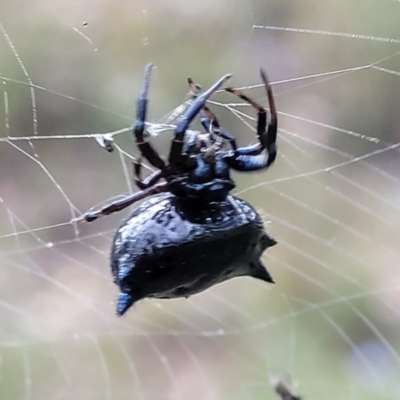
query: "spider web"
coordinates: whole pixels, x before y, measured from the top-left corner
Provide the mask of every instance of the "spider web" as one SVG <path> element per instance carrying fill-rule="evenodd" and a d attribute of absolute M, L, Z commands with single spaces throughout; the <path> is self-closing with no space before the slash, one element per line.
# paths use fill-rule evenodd
<path fill-rule="evenodd" d="M 298 391 L 304 399 L 400 399 L 399 289 L 400 241 L 400 117 L 399 110 L 400 72 L 399 1 L 251 1 L 172 1 L 98 2 L 35 1 L 24 5 L 6 0 L 0 4 L 0 81 L 3 89 L 0 116 L 0 399 L 276 399 L 270 380 L 278 375 L 298 383 Z M 156 65 L 150 91 L 149 129 L 153 142 L 163 155 L 167 152 L 174 123 L 185 107 L 186 79 L 189 75 L 205 88 L 227 72 L 235 73 L 230 83 L 266 105 L 265 93 L 258 80 L 258 65 L 264 66 L 271 78 L 279 115 L 279 155 L 273 168 L 257 174 L 236 174 L 236 194 L 253 204 L 263 217 L 268 231 L 280 243 L 265 254 L 264 261 L 276 282 L 274 287 L 245 278 L 232 280 L 186 300 L 143 300 L 121 319 L 114 315 L 116 291 L 109 269 L 109 251 L 114 231 L 129 211 L 117 213 L 90 224 L 76 224 L 75 219 L 91 208 L 136 190 L 131 184 L 131 162 L 137 153 L 130 132 L 135 97 L 139 89 L 144 65 L 152 60 Z M 224 127 L 243 145 L 255 142 L 253 109 L 226 93 L 217 93 L 209 103 Z M 115 151 L 108 154 L 100 145 L 103 138 L 113 139 Z"/>

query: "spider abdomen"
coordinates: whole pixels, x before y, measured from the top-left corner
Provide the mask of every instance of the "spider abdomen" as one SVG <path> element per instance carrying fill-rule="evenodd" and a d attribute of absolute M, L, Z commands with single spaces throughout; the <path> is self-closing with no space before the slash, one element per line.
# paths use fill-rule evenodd
<path fill-rule="evenodd" d="M 223 201 L 215 202 L 204 205 L 186 201 L 168 193 L 151 197 L 140 205 L 118 230 L 114 238 L 111 256 L 111 265 L 115 283 L 121 288 L 116 312 L 122 316 L 134 302 L 147 297 L 160 298 L 189 297 L 225 280 L 240 276 L 250 276 L 269 282 L 274 282 L 261 263 L 260 258 L 265 249 L 276 243 L 265 231 L 260 217 L 250 204 L 233 196 L 227 196 Z"/>

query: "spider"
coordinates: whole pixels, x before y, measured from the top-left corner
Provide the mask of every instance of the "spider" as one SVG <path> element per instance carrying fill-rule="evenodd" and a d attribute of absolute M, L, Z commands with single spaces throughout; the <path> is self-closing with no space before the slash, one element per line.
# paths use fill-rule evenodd
<path fill-rule="evenodd" d="M 239 97 L 257 110 L 257 144 L 239 148 L 234 137 L 222 129 L 215 115 L 206 105 L 207 101 L 232 75 L 226 74 L 202 94 L 198 94 L 200 87 L 189 78 L 188 82 L 192 92 L 193 102 L 186 110 L 176 126 L 167 161 L 162 158 L 145 136 L 145 125 L 150 79 L 153 64 L 148 64 L 145 69 L 142 86 L 137 103 L 136 121 L 133 126 L 133 134 L 141 156 L 134 162 L 134 180 L 140 191 L 113 202 L 98 210 L 85 213 L 82 220 L 91 222 L 102 216 L 122 210 L 139 200 L 146 199 L 118 229 L 114 238 L 111 253 L 111 268 L 114 279 L 120 290 L 117 306 L 117 314 L 122 315 L 136 302 L 147 297 L 166 298 L 188 297 L 225 280 L 239 276 L 249 276 L 273 283 L 272 279 L 260 260 L 263 250 L 277 243 L 265 232 L 261 218 L 249 203 L 228 193 L 236 186 L 230 175 L 230 170 L 249 172 L 268 168 L 276 159 L 277 117 L 273 95 L 266 73 L 261 68 L 260 73 L 266 90 L 271 116 L 267 127 L 267 111 L 257 103 L 236 89 L 230 88 L 224 89 Z M 191 123 L 198 114 L 205 133 L 196 133 L 185 139 L 185 134 Z M 142 180 L 141 161 L 144 157 L 157 171 Z M 223 143 L 229 143 L 230 149 L 223 150 Z"/>

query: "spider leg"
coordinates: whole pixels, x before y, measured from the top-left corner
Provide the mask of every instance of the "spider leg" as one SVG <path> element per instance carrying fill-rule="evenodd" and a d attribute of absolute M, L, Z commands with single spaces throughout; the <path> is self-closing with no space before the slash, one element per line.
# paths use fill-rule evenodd
<path fill-rule="evenodd" d="M 193 95 L 192 97 L 193 99 L 197 97 L 198 94 L 201 89 L 201 86 L 195 83 L 192 78 L 189 77 L 187 80 L 189 85 L 189 87 Z"/>
<path fill-rule="evenodd" d="M 142 178 L 141 171 L 142 162 L 141 164 L 142 157 L 138 157 L 133 163 L 134 171 L 134 176 L 135 176 L 134 180 L 139 189 L 143 190 L 155 185 L 162 177 L 162 171 L 156 171 L 154 172 L 143 180 Z"/>
<path fill-rule="evenodd" d="M 193 102 L 187 109 L 184 114 L 181 118 L 176 127 L 169 155 L 169 163 L 172 165 L 176 165 L 179 161 L 182 153 L 184 136 L 186 131 L 191 123 L 195 117 L 201 110 L 204 106 L 206 102 L 231 76 L 231 74 L 227 74 L 220 79 L 205 92 L 197 97 Z"/>
<path fill-rule="evenodd" d="M 236 139 L 232 135 L 227 132 L 222 130 L 220 126 L 219 122 L 216 116 L 212 110 L 208 107 L 204 106 L 202 110 L 200 111 L 201 123 L 203 127 L 206 132 L 211 132 L 221 137 L 226 140 L 230 143 L 233 150 L 237 150 L 237 146 Z M 201 86 L 197 84 L 190 78 L 188 78 L 188 82 L 190 89 L 192 93 L 192 98 L 194 99 L 198 97 L 198 94 L 201 89 Z"/>
<path fill-rule="evenodd" d="M 221 129 L 219 122 L 214 113 L 206 106 L 201 110 L 201 123 L 203 127 L 207 132 L 211 132 L 220 137 L 228 141 L 235 152 L 237 150 L 237 146 L 236 139 L 232 135 L 225 131 Z"/>
<path fill-rule="evenodd" d="M 135 137 L 137 145 L 142 155 L 148 160 L 150 164 L 159 169 L 163 169 L 165 166 L 165 162 L 161 158 L 156 151 L 151 145 L 144 137 L 145 124 L 147 108 L 148 98 L 148 93 L 149 89 L 151 72 L 153 67 L 153 63 L 149 63 L 145 68 L 143 81 L 141 91 L 137 103 L 136 120 L 133 127 L 133 133 Z"/>
<path fill-rule="evenodd" d="M 262 107 L 256 102 L 236 89 L 230 88 L 224 89 L 229 92 L 234 94 L 253 106 L 258 112 L 257 129 L 257 134 L 259 138 L 259 141 L 262 147 L 261 151 L 266 148 L 268 152 L 272 153 L 270 147 L 273 146 L 273 148 L 276 141 L 277 127 L 277 115 L 276 110 L 275 103 L 272 91 L 268 78 L 264 70 L 260 68 L 260 73 L 261 77 L 266 89 L 271 115 L 271 119 L 270 123 L 268 127 L 268 131 L 265 130 L 267 122 L 266 119 L 266 110 Z"/>
<path fill-rule="evenodd" d="M 261 67 L 260 74 L 266 90 L 269 103 L 270 112 L 271 116 L 270 117 L 270 121 L 266 135 L 265 142 L 263 140 L 265 147 L 269 154 L 269 165 L 275 160 L 277 151 L 276 147 L 277 129 L 277 114 L 276 109 L 275 102 L 271 86 L 269 80 L 265 71 Z"/>
<path fill-rule="evenodd" d="M 193 132 L 189 137 L 187 141 L 186 148 L 186 152 L 188 155 L 193 154 L 198 152 L 198 139 L 199 133 L 197 132 Z"/>
<path fill-rule="evenodd" d="M 261 68 L 260 72 L 261 78 L 265 86 L 267 94 L 271 116 L 270 122 L 266 131 L 267 119 L 266 110 L 253 100 L 236 89 L 228 88 L 226 90 L 236 95 L 253 106 L 258 111 L 257 128 L 257 135 L 259 140 L 258 144 L 237 149 L 236 154 L 227 158 L 232 168 L 241 171 L 252 171 L 266 168 L 272 164 L 276 158 L 277 118 L 275 103 L 271 87 L 265 71 Z"/>
<path fill-rule="evenodd" d="M 102 216 L 109 215 L 115 212 L 121 211 L 136 202 L 140 200 L 155 194 L 167 191 L 167 182 L 163 182 L 151 187 L 144 190 L 125 197 L 123 199 L 117 200 L 109 204 L 98 210 L 85 213 L 82 218 L 85 222 L 91 222 L 97 219 Z"/>

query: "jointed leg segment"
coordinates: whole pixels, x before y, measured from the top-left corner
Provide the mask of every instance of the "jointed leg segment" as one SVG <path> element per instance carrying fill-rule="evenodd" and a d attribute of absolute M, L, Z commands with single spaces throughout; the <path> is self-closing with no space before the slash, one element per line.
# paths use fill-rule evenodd
<path fill-rule="evenodd" d="M 137 101 L 137 117 L 133 128 L 133 132 L 136 140 L 136 143 L 142 155 L 148 160 L 150 164 L 159 169 L 163 169 L 165 166 L 165 162 L 161 158 L 156 151 L 148 141 L 144 138 L 145 122 L 147 109 L 148 99 L 148 93 L 149 89 L 151 72 L 154 65 L 150 63 L 146 66 L 141 91 L 139 97 Z"/>
<path fill-rule="evenodd" d="M 210 108 L 205 105 L 201 111 L 200 110 L 201 123 L 205 131 L 212 133 L 230 142 L 232 149 L 235 150 L 237 149 L 236 139 L 230 134 L 222 129 L 216 116 Z M 197 84 L 190 78 L 188 80 L 189 86 L 192 92 L 192 98 L 195 99 L 198 97 L 198 93 L 201 88 L 201 86 Z"/>
<path fill-rule="evenodd" d="M 259 140 L 258 144 L 237 149 L 236 154 L 238 155 L 231 162 L 231 167 L 238 170 L 247 171 L 262 169 L 267 167 L 273 163 L 276 157 L 277 120 L 277 115 L 272 90 L 265 71 L 261 68 L 260 75 L 266 89 L 269 105 L 271 115 L 270 122 L 267 129 L 267 119 L 266 110 L 253 100 L 236 89 L 228 88 L 226 90 L 234 94 L 253 106 L 257 111 L 258 116 L 257 123 L 257 135 Z M 266 154 L 262 152 L 266 149 Z"/>
<path fill-rule="evenodd" d="M 167 182 L 163 182 L 148 188 L 144 190 L 125 197 L 123 199 L 117 200 L 106 206 L 98 210 L 91 212 L 86 213 L 82 218 L 87 222 L 91 222 L 97 219 L 102 216 L 109 215 L 115 212 L 120 211 L 126 208 L 136 202 L 152 195 L 163 192 L 167 190 Z"/>
<path fill-rule="evenodd" d="M 185 133 L 191 123 L 195 117 L 202 109 L 205 105 L 206 101 L 233 75 L 227 74 L 220 79 L 205 92 L 196 98 L 194 101 L 185 112 L 178 123 L 176 128 L 169 155 L 169 163 L 173 166 L 178 163 L 182 153 L 183 147 L 183 142 Z"/>
<path fill-rule="evenodd" d="M 144 180 L 142 179 L 141 170 L 141 165 L 142 158 L 141 156 L 133 162 L 134 172 L 134 178 L 135 182 L 139 189 L 143 190 L 148 188 L 152 186 L 158 182 L 163 176 L 161 170 L 153 172 L 151 175 L 147 176 Z"/>

